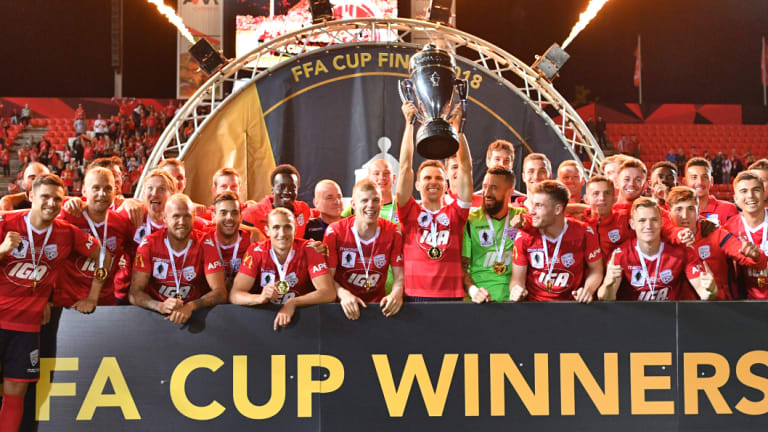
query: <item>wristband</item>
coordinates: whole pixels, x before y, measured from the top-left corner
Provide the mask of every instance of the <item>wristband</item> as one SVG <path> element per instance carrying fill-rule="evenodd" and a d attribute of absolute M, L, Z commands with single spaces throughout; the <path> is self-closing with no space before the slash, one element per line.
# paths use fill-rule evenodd
<path fill-rule="evenodd" d="M 468 294 L 470 298 L 474 297 L 474 296 L 479 290 L 479 288 L 475 285 L 471 285 L 468 290 Z"/>

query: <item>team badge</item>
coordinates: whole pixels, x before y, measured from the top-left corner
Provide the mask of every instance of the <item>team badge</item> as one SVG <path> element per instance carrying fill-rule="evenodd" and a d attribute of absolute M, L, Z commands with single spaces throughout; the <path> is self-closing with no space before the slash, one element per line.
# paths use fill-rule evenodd
<path fill-rule="evenodd" d="M 543 252 L 539 251 L 537 252 L 531 252 L 530 257 L 531 255 L 531 259 L 530 259 L 532 267 L 538 269 L 542 269 L 544 266 L 544 259 Z"/>
<path fill-rule="evenodd" d="M 614 243 L 618 242 L 621 238 L 619 229 L 613 229 L 608 232 L 608 237 L 611 242 Z"/>
<path fill-rule="evenodd" d="M 562 264 L 566 267 L 570 267 L 576 262 L 572 253 L 568 253 L 561 256 L 561 260 Z"/>
<path fill-rule="evenodd" d="M 237 258 L 233 258 L 230 262 L 231 268 L 232 273 L 236 273 L 238 272 L 241 265 L 241 259 Z"/>
<path fill-rule="evenodd" d="M 286 276 L 286 280 L 290 285 L 291 287 L 295 287 L 299 281 L 297 275 L 294 273 L 296 272 L 292 272 L 287 275 Z"/>
<path fill-rule="evenodd" d="M 38 365 L 39 359 L 39 349 L 36 349 L 29 353 L 30 363 L 32 367 L 36 367 Z"/>
<path fill-rule="evenodd" d="M 397 224 L 398 223 L 400 222 L 399 219 L 397 211 L 394 208 L 392 211 L 392 222 Z"/>
<path fill-rule="evenodd" d="M 437 222 L 442 225 L 447 226 L 449 225 L 449 219 L 447 215 L 448 214 L 442 213 L 437 216 Z"/>
<path fill-rule="evenodd" d="M 631 281 L 631 285 L 638 287 L 643 287 L 645 284 L 645 279 L 644 277 L 641 269 L 633 269 L 632 272 Z"/>
<path fill-rule="evenodd" d="M 429 227 L 432 221 L 432 215 L 426 211 L 422 211 L 419 215 L 417 219 L 418 223 L 422 228 L 426 228 Z"/>
<path fill-rule="evenodd" d="M 45 256 L 48 260 L 53 260 L 58 257 L 58 252 L 57 245 L 53 244 L 54 245 L 46 245 L 43 249 Z"/>
<path fill-rule="evenodd" d="M 153 276 L 157 279 L 164 279 L 167 277 L 169 264 L 165 262 L 161 261 L 155 261 L 153 264 Z M 137 255 L 137 257 L 139 256 L 141 255 Z"/>
<path fill-rule="evenodd" d="M 195 269 L 194 266 L 187 266 L 189 267 L 185 267 L 182 271 L 183 276 L 186 280 L 190 282 L 195 279 L 196 275 Z"/>
<path fill-rule="evenodd" d="M 110 252 L 114 252 L 117 246 L 117 242 L 115 236 L 111 237 L 108 237 L 105 242 L 105 246 Z"/>
<path fill-rule="evenodd" d="M 342 251 L 341 263 L 342 267 L 349 268 L 354 268 L 356 260 L 356 253 L 352 251 Z"/>
<path fill-rule="evenodd" d="M 20 242 L 18 246 L 11 251 L 11 255 L 16 258 L 22 259 L 26 256 L 29 245 L 29 244 L 26 238 L 22 237 Z"/>
<path fill-rule="evenodd" d="M 373 261 L 374 265 L 378 268 L 383 268 L 386 264 L 386 258 L 385 254 L 378 254 L 380 255 L 376 255 L 373 257 Z"/>
<path fill-rule="evenodd" d="M 668 269 L 661 272 L 659 276 L 660 280 L 665 284 L 669 284 L 674 278 L 672 271 Z"/>
<path fill-rule="evenodd" d="M 273 272 L 267 271 L 263 271 L 261 274 L 261 285 L 262 287 L 266 286 L 275 282 L 275 275 Z"/>
<path fill-rule="evenodd" d="M 304 214 L 301 214 L 296 217 L 297 224 L 300 226 L 303 226 L 305 222 L 304 218 Z"/>
<path fill-rule="evenodd" d="M 710 257 L 710 246 L 708 245 L 703 245 L 698 248 L 699 255 L 701 259 L 705 259 Z"/>
<path fill-rule="evenodd" d="M 504 230 L 504 234 L 508 240 L 514 240 L 518 234 L 518 230 L 515 228 L 505 228 Z"/>
<path fill-rule="evenodd" d="M 480 241 L 480 245 L 483 247 L 488 247 L 492 245 L 493 245 L 493 234 L 494 234 L 493 230 L 489 229 L 485 230 L 479 230 L 478 235 Z"/>

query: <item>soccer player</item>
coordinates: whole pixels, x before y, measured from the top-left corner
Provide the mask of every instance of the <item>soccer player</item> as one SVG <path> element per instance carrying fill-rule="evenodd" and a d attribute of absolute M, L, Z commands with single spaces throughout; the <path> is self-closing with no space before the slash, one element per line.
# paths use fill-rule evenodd
<path fill-rule="evenodd" d="M 582 202 L 582 189 L 585 184 L 585 180 L 577 162 L 573 160 L 565 160 L 559 165 L 557 172 L 557 179 L 568 188 L 570 195 L 570 203 L 578 203 Z"/>
<path fill-rule="evenodd" d="M 748 169 L 752 171 L 760 178 L 763 185 L 765 192 L 766 190 L 765 204 L 768 208 L 768 159 L 760 159 L 751 164 Z"/>
<path fill-rule="evenodd" d="M 354 215 L 331 224 L 326 232 L 325 241 L 329 248 L 328 267 L 333 277 L 338 299 L 347 318 L 355 320 L 360 317 L 360 307 L 367 308 L 367 303 L 378 302 L 385 316 L 391 316 L 397 313 L 402 305 L 404 274 L 403 276 L 402 234 L 398 226 L 380 217 L 381 197 L 376 184 L 367 178 L 355 184 L 352 195 L 352 204 L 356 210 Z M 391 268 L 394 280 L 391 293 L 387 295 L 385 285 L 389 268 Z"/>
<path fill-rule="evenodd" d="M 561 182 L 546 180 L 537 184 L 529 197 L 531 206 L 532 226 L 537 230 L 533 233 L 521 231 L 514 241 L 512 275 L 510 282 L 510 301 L 520 301 L 526 298 L 533 301 L 562 301 L 574 299 L 579 302 L 590 303 L 603 277 L 603 268 L 602 257 L 598 240 L 592 228 L 582 222 L 572 219 L 566 221 L 565 212 L 569 199 L 567 188 Z"/>
<path fill-rule="evenodd" d="M 552 178 L 552 172 L 551 163 L 547 157 L 541 153 L 531 153 L 524 158 L 522 167 L 523 171 L 522 175 L 526 190 L 529 195 L 534 189 L 536 184 Z M 525 207 L 530 210 L 529 206 L 530 202 L 525 195 L 516 200 L 516 205 Z"/>
<path fill-rule="evenodd" d="M 514 172 L 514 167 L 515 153 L 514 146 L 508 141 L 502 139 L 498 139 L 491 143 L 487 148 L 485 162 L 488 169 L 496 167 L 502 167 Z M 482 189 L 474 192 L 473 196 L 472 207 L 477 208 L 482 207 L 483 203 Z M 524 195 L 515 190 L 512 196 L 513 199 Z"/>
<path fill-rule="evenodd" d="M 666 197 L 670 190 L 677 185 L 677 169 L 676 165 L 668 161 L 660 161 L 652 166 L 648 185 L 651 191 L 651 195 L 659 204 L 662 208 L 666 208 Z"/>
<path fill-rule="evenodd" d="M 621 300 L 658 301 L 690 299 L 691 295 L 687 290 L 685 278 L 693 287 L 699 299 L 706 300 L 716 299 L 718 289 L 714 277 L 706 263 L 702 264 L 691 248 L 663 242 L 661 238 L 662 216 L 656 200 L 646 197 L 640 197 L 633 202 L 631 209 L 631 225 L 637 238 L 622 243 L 613 253 L 607 265 L 605 278 L 598 291 L 598 299 L 606 301 Z"/>
<path fill-rule="evenodd" d="M 605 158 L 602 162 L 600 168 L 604 175 L 611 180 L 615 184 L 617 189 L 618 189 L 617 179 L 618 171 L 621 165 L 627 160 L 631 159 L 631 157 L 621 154 L 617 154 Z"/>
<path fill-rule="evenodd" d="M 712 182 L 712 168 L 710 162 L 706 159 L 699 157 L 694 157 L 687 162 L 685 168 L 685 175 L 684 179 L 685 185 L 694 190 L 699 202 L 699 212 L 702 217 L 718 225 L 722 226 L 732 217 L 738 214 L 738 209 L 734 204 L 716 199 L 715 197 L 710 195 L 710 191 Z"/>
<path fill-rule="evenodd" d="M 732 218 L 725 224 L 724 228 L 735 236 L 748 242 L 755 244 L 764 254 L 768 254 L 768 212 L 765 208 L 765 192 L 764 185 L 761 179 L 754 171 L 749 170 L 739 173 L 733 181 L 734 189 L 734 200 L 742 211 L 741 216 Z M 768 299 L 768 268 L 757 269 L 739 266 L 737 284 L 741 289 L 737 298 L 743 298 L 759 300 Z"/>
<path fill-rule="evenodd" d="M 461 251 L 462 231 L 467 218 L 472 196 L 471 157 L 465 137 L 461 137 L 458 153 L 459 171 L 456 181 L 458 196 L 450 205 L 441 206 L 446 184 L 446 172 L 440 161 L 430 160 L 424 161 L 417 170 L 415 186 L 422 198 L 420 205 L 413 197 L 414 180 L 413 163 L 413 127 L 412 120 L 416 113 L 416 107 L 407 101 L 402 107 L 406 123 L 402 141 L 399 161 L 400 169 L 397 190 L 398 213 L 404 237 L 405 301 L 434 301 L 461 300 L 465 294 L 462 282 Z"/>
<path fill-rule="evenodd" d="M 300 176 L 296 168 L 288 164 L 283 164 L 277 166 L 270 174 L 270 183 L 272 187 L 272 195 L 267 196 L 261 201 L 243 211 L 243 224 L 265 231 L 267 216 L 274 208 L 285 208 L 292 212 L 296 225 L 295 235 L 299 239 L 303 238 L 306 225 L 310 217 L 310 207 L 304 202 L 296 199 L 300 181 Z"/>
<path fill-rule="evenodd" d="M 759 270 L 764 269 L 768 263 L 766 257 L 754 243 L 742 240 L 722 228 L 718 227 L 707 236 L 703 236 L 699 227 L 698 199 L 693 189 L 683 186 L 671 188 L 668 197 L 668 202 L 670 209 L 670 217 L 674 225 L 691 229 L 695 235 L 695 242 L 693 247 L 701 261 L 707 263 L 712 271 L 718 288 L 717 300 L 730 300 L 738 297 L 736 282 L 729 283 L 729 258 L 741 266 L 748 267 Z"/>
<path fill-rule="evenodd" d="M 31 208 L 31 200 L 29 196 L 31 190 L 35 179 L 45 174 L 50 174 L 49 168 L 38 162 L 30 162 L 24 171 L 21 184 L 23 192 L 7 195 L 0 199 L 0 211 L 10 211 Z"/>
<path fill-rule="evenodd" d="M 225 167 L 218 170 L 213 174 L 212 181 L 211 196 L 215 198 L 221 193 L 228 191 L 234 193 L 240 200 L 241 190 L 241 178 L 238 172 L 232 168 Z M 196 215 L 207 220 L 212 220 L 215 212 L 212 204 L 211 206 L 203 210 L 199 210 L 196 207 Z M 242 213 L 246 207 L 246 202 L 241 202 L 241 207 L 240 212 Z"/>
<path fill-rule="evenodd" d="M 619 209 L 631 209 L 633 201 L 641 196 L 645 186 L 647 175 L 647 169 L 644 163 L 638 159 L 632 158 L 628 158 L 620 166 L 617 172 L 617 176 L 614 182 L 618 189 L 617 198 L 614 208 Z"/>
<path fill-rule="evenodd" d="M 458 154 L 454 154 L 445 159 L 443 164 L 445 168 L 448 185 L 441 204 L 446 206 L 453 202 L 458 196 L 458 177 L 460 173 L 459 166 Z"/>
<path fill-rule="evenodd" d="M 193 229 L 193 202 L 185 195 L 178 193 L 168 198 L 163 214 L 166 227 L 145 237 L 139 246 L 134 259 L 129 299 L 132 304 L 166 315 L 166 320 L 176 323 L 186 323 L 194 311 L 200 308 L 209 307 L 226 301 L 226 289 L 224 272 L 214 244 L 210 241 L 203 241 L 204 233 Z"/>
<path fill-rule="evenodd" d="M 80 214 L 74 215 L 68 212 L 61 212 L 59 218 L 68 222 L 97 239 L 102 248 L 99 257 L 95 260 L 73 255 L 64 263 L 54 291 L 53 302 L 54 306 L 78 307 L 80 303 L 107 305 L 115 305 L 114 282 L 114 275 L 118 268 L 117 261 L 111 258 L 115 256 L 122 256 L 124 244 L 132 239 L 134 228 L 125 216 L 110 209 L 114 197 L 117 192 L 112 170 L 97 166 L 88 170 L 85 176 L 83 193 L 86 201 L 86 207 Z M 97 298 L 88 298 L 91 282 L 95 277 L 104 281 L 104 286 Z"/>
<path fill-rule="evenodd" d="M 511 224 L 511 219 L 526 210 L 511 206 L 510 200 L 514 191 L 515 176 L 511 171 L 502 167 L 494 167 L 487 171 L 483 181 L 483 206 L 470 211 L 465 230 L 462 245 L 462 266 L 464 271 L 463 284 L 471 300 L 477 304 L 491 301 L 502 302 L 509 299 L 509 282 L 512 270 L 512 249 L 517 231 Z"/>
<path fill-rule="evenodd" d="M 396 204 L 394 201 L 393 187 L 396 176 L 393 172 L 389 162 L 384 159 L 376 159 L 368 165 L 368 178 L 378 185 L 382 200 L 382 205 L 380 213 L 380 217 L 399 225 L 399 221 L 397 217 Z M 349 206 L 342 212 L 341 217 L 347 217 L 354 213 L 353 208 Z"/>
<path fill-rule="evenodd" d="M 241 228 L 241 205 L 238 195 L 231 191 L 225 191 L 215 195 L 213 206 L 213 222 L 216 228 L 208 231 L 204 240 L 215 245 L 218 257 L 224 270 L 226 287 L 231 290 L 234 279 L 240 267 L 244 255 L 251 242 L 250 234 Z"/>
<path fill-rule="evenodd" d="M 282 305 L 275 319 L 273 326 L 274 330 L 289 324 L 297 307 L 333 302 L 336 296 L 333 281 L 324 258 L 305 240 L 295 237 L 296 227 L 295 217 L 291 211 L 285 208 L 275 208 L 268 214 L 266 223 L 268 239 L 259 243 L 253 243 L 249 246 L 233 285 L 229 298 L 231 303 L 240 305 L 251 306 L 261 305 L 269 302 Z"/>
<path fill-rule="evenodd" d="M 629 211 L 621 209 L 614 210 L 613 206 L 615 194 L 614 184 L 607 176 L 597 175 L 589 179 L 586 186 L 586 192 L 584 198 L 589 207 L 583 214 L 584 220 L 593 230 L 597 235 L 603 257 L 609 257 L 615 248 L 620 244 L 634 236 L 634 232 L 629 228 Z"/>
<path fill-rule="evenodd" d="M 187 180 L 184 165 L 182 161 L 174 158 L 167 158 L 169 159 L 164 159 L 158 164 L 157 168 L 166 171 L 176 182 L 176 189 L 178 193 L 183 193 L 186 186 Z"/>
<path fill-rule="evenodd" d="M 43 174 L 35 179 L 28 191 L 31 202 L 31 210 L 3 215 L 0 219 L 0 265 L 4 270 L 0 275 L 0 363 L 4 382 L 2 404 L 0 411 L 0 431 L 17 431 L 22 420 L 24 405 L 24 396 L 30 383 L 39 380 L 39 332 L 48 300 L 51 296 L 57 269 L 72 254 L 79 254 L 94 260 L 98 258 L 100 249 L 98 241 L 70 224 L 57 219 L 65 193 L 65 185 L 56 175 Z M 90 292 L 96 298 L 101 288 L 100 281 L 93 281 Z M 81 303 L 77 310 L 86 313 L 91 312 L 93 308 Z"/>
<path fill-rule="evenodd" d="M 343 209 L 342 194 L 341 188 L 334 180 L 324 179 L 318 182 L 315 187 L 315 194 L 313 203 L 318 216 L 310 218 L 305 228 L 304 238 L 322 242 L 326 229 L 330 224 L 341 219 L 341 213 Z"/>

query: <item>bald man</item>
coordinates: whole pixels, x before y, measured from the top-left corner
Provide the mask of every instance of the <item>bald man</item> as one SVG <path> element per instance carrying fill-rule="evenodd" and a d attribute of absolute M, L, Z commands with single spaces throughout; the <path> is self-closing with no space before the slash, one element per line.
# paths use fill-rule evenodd
<path fill-rule="evenodd" d="M 305 229 L 304 238 L 308 240 L 322 241 L 328 225 L 341 219 L 341 215 L 343 207 L 342 198 L 342 191 L 339 185 L 335 181 L 327 179 L 322 179 L 315 186 L 313 203 L 314 207 L 313 212 L 319 216 L 310 218 Z"/>
<path fill-rule="evenodd" d="M 32 189 L 32 185 L 35 179 L 45 174 L 50 174 L 48 167 L 38 162 L 30 162 L 24 171 L 22 179 L 22 188 L 23 192 L 7 195 L 0 199 L 0 211 L 10 211 L 31 208 L 31 202 L 29 198 L 29 193 Z"/>

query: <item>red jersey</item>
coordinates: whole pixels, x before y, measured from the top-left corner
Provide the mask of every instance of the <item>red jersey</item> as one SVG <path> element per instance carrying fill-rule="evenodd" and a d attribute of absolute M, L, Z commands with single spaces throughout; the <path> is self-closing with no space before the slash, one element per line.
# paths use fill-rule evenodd
<path fill-rule="evenodd" d="M 719 200 L 710 195 L 707 207 L 699 213 L 701 217 L 709 220 L 717 225 L 722 226 L 733 216 L 738 215 L 739 211 L 735 204 L 728 202 Z"/>
<path fill-rule="evenodd" d="M 763 300 L 768 299 L 768 269 L 765 265 L 761 268 L 755 268 L 739 265 L 737 282 L 739 286 L 744 294 L 738 296 L 739 299 L 745 295 L 747 299 L 754 300 Z M 726 222 L 724 228 L 729 232 L 740 239 L 745 238 L 751 239 L 754 244 L 758 245 L 764 254 L 768 254 L 768 209 L 766 215 L 762 223 L 754 229 L 746 228 L 742 217 L 733 217 Z"/>
<path fill-rule="evenodd" d="M 235 242 L 229 245 L 224 245 L 220 244 L 216 237 L 216 233 L 215 226 L 211 226 L 205 234 L 204 242 L 216 248 L 217 256 L 222 263 L 225 273 L 225 279 L 228 281 L 232 280 L 239 270 L 244 256 L 250 244 L 250 233 L 243 230 L 239 230 L 239 239 Z"/>
<path fill-rule="evenodd" d="M 397 209 L 403 235 L 403 250 L 405 281 L 405 295 L 410 297 L 463 298 L 465 294 L 462 281 L 461 252 L 464 226 L 469 214 L 470 203 L 461 203 L 457 200 L 453 200 L 450 205 L 441 207 L 437 212 L 429 211 L 412 198 Z M 434 258 L 430 257 L 430 250 L 441 252 Z"/>
<path fill-rule="evenodd" d="M 164 228 L 165 224 L 157 224 L 146 215 L 145 223 L 138 227 L 132 226 L 132 232 L 129 232 L 129 239 L 125 242 L 122 256 L 112 258 L 118 261 L 119 267 L 114 277 L 114 291 L 116 299 L 123 302 L 127 302 L 131 280 L 132 270 L 132 265 L 138 246 L 145 237 Z M 128 218 L 127 210 L 119 212 L 123 217 Z"/>
<path fill-rule="evenodd" d="M 590 209 L 584 211 L 584 220 L 594 231 L 597 235 L 603 257 L 610 257 L 614 249 L 627 240 L 635 237 L 635 233 L 631 229 L 629 225 L 630 215 L 629 211 L 623 210 L 612 210 L 608 217 L 600 219 L 598 215 L 593 216 Z"/>
<path fill-rule="evenodd" d="M 272 303 L 282 304 L 293 298 L 310 293 L 314 290 L 311 279 L 330 273 L 324 257 L 313 249 L 306 240 L 298 239 L 294 240 L 289 262 L 285 271 L 285 279 L 290 287 L 288 292 L 279 296 L 277 300 L 273 300 Z M 275 283 L 280 280 L 279 273 L 270 253 L 271 247 L 271 239 L 262 242 L 250 244 L 238 272 L 249 276 L 257 280 L 250 292 L 259 293 L 264 286 Z"/>
<path fill-rule="evenodd" d="M 617 293 L 617 300 L 656 301 L 698 299 L 697 295 L 693 293 L 687 280 L 698 278 L 702 268 L 701 262 L 696 255 L 694 249 L 662 242 L 663 250 L 654 257 L 644 257 L 647 273 L 647 278 L 644 274 L 638 251 L 636 250 L 637 240 L 633 239 L 625 242 L 617 248 L 614 263 L 622 267 L 623 271 L 622 281 Z M 652 290 L 648 278 L 654 286 Z"/>
<path fill-rule="evenodd" d="M 354 235 L 352 231 L 355 221 L 354 215 L 331 224 L 326 230 L 324 241 L 328 247 L 328 267 L 335 270 L 335 280 L 345 288 L 367 303 L 380 301 L 386 294 L 385 288 L 389 266 L 403 267 L 402 251 L 403 247 L 401 231 L 397 225 L 381 218 L 378 219 L 378 229 L 373 238 L 367 241 L 360 239 L 360 244 L 363 255 L 367 261 L 369 286 L 366 283 L 366 265 L 360 255 Z"/>
<path fill-rule="evenodd" d="M 162 302 L 168 298 L 178 297 L 186 303 L 196 300 L 210 290 L 206 282 L 205 275 L 223 271 L 213 242 L 203 241 L 205 234 L 196 230 L 192 231 L 188 245 L 184 251 L 179 252 L 173 251 L 173 259 L 169 254 L 167 238 L 167 229 L 164 228 L 145 237 L 137 249 L 133 264 L 133 270 L 144 273 L 151 274 L 151 279 L 145 290 L 154 299 Z M 179 286 L 177 292 L 177 279 Z M 174 265 L 176 274 L 174 277 Z"/>
<path fill-rule="evenodd" d="M 61 268 L 54 293 L 53 302 L 55 306 L 70 307 L 76 302 L 88 296 L 94 272 L 98 267 L 98 258 L 92 259 L 78 255 L 70 255 Z M 109 209 L 107 219 L 107 235 L 104 244 L 106 248 L 113 257 L 111 266 L 108 270 L 109 276 L 106 280 L 99 297 L 98 305 L 115 305 L 114 282 L 113 276 L 118 268 L 118 259 L 113 258 L 122 256 L 124 243 L 130 240 L 130 236 L 133 232 L 133 226 L 127 218 Z M 68 222 L 78 228 L 85 233 L 94 237 L 101 243 L 104 237 L 104 222 L 94 225 L 96 232 L 92 231 L 87 219 L 83 215 L 75 216 L 63 211 L 58 217 Z"/>
<path fill-rule="evenodd" d="M 268 214 L 274 209 L 273 201 L 274 197 L 270 195 L 266 197 L 255 205 L 246 208 L 242 213 L 242 220 L 245 225 L 252 226 L 266 232 L 265 228 Z M 303 201 L 295 200 L 293 206 L 293 212 L 297 226 L 294 238 L 303 238 L 307 222 L 310 218 L 310 207 Z"/>
<path fill-rule="evenodd" d="M 53 287 L 58 275 L 58 270 L 71 254 L 90 255 L 98 248 L 98 241 L 77 228 L 62 220 L 55 219 L 48 230 L 39 231 L 32 228 L 33 241 L 35 248 L 35 261 L 39 259 L 38 265 L 33 264 L 32 249 L 28 234 L 28 211 L 20 211 L 0 216 L 0 235 L 3 239 L 9 231 L 20 233 L 22 243 L 0 260 L 0 266 L 3 270 L 0 276 L 0 329 L 27 332 L 39 332 L 45 306 L 52 293 Z"/>
<path fill-rule="evenodd" d="M 553 239 L 543 235 L 538 230 L 534 233 L 524 231 L 520 231 L 514 243 L 513 252 L 513 264 L 527 267 L 526 287 L 529 293 L 527 299 L 533 301 L 569 301 L 573 300 L 571 292 L 582 286 L 586 275 L 587 263 L 595 262 L 602 258 L 599 241 L 593 229 L 588 225 L 580 221 L 572 219 L 566 219 L 559 250 L 555 251 L 558 239 Z"/>

